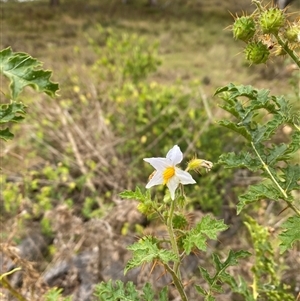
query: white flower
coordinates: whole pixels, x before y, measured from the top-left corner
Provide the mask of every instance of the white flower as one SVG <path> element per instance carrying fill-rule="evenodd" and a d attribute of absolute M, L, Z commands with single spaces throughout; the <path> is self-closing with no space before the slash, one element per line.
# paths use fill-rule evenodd
<path fill-rule="evenodd" d="M 182 170 L 175 166 L 182 161 L 183 155 L 179 147 L 176 145 L 167 153 L 166 158 L 145 158 L 144 160 L 152 165 L 156 170 L 150 177 L 150 180 L 146 186 L 146 188 L 150 188 L 156 185 L 166 184 L 170 192 L 172 200 L 176 199 L 175 198 L 175 191 L 180 184 L 184 185 L 197 183 L 188 172 Z"/>

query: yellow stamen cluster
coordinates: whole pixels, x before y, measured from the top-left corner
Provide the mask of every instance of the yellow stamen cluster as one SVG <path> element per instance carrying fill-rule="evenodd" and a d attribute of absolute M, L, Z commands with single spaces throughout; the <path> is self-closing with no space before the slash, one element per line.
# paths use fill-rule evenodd
<path fill-rule="evenodd" d="M 164 180 L 163 184 L 169 183 L 168 182 L 175 174 L 175 168 L 171 166 L 172 167 L 167 167 L 163 172 L 163 180 Z"/>

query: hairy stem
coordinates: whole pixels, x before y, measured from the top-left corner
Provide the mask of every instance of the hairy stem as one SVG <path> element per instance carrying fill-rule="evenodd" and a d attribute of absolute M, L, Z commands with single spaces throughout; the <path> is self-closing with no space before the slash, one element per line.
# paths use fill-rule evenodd
<path fill-rule="evenodd" d="M 276 38 L 278 43 L 291 58 L 297 65 L 300 69 L 300 59 L 297 54 L 296 52 L 289 48 L 288 44 L 285 42 L 283 40 L 278 34 L 274 34 L 275 38 Z"/>
<path fill-rule="evenodd" d="M 179 271 L 180 260 L 180 256 L 177 244 L 176 238 L 174 233 L 173 224 L 173 218 L 175 206 L 175 200 L 170 202 L 172 203 L 171 204 L 169 213 L 167 221 L 167 228 L 170 239 L 172 249 L 175 254 L 178 261 L 174 263 L 174 271 L 176 274 L 179 280 L 181 280 L 180 269 Z"/>
<path fill-rule="evenodd" d="M 188 299 L 184 290 L 184 288 L 182 282 L 180 278 L 178 278 L 177 273 L 167 265 L 165 263 L 164 265 L 166 269 L 172 277 L 174 285 L 175 285 L 181 297 L 181 300 L 184 301 L 188 301 Z"/>

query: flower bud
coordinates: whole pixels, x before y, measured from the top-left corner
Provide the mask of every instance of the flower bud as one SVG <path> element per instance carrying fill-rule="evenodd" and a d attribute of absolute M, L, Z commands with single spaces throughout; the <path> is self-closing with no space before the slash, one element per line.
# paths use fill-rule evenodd
<path fill-rule="evenodd" d="M 285 19 L 284 12 L 278 8 L 273 7 L 263 12 L 260 16 L 259 20 L 261 28 L 264 34 L 265 33 L 270 33 L 277 34 L 280 28 L 284 25 Z"/>
<path fill-rule="evenodd" d="M 201 167 L 206 169 L 206 171 L 210 171 L 213 166 L 213 163 L 209 161 L 204 160 L 195 158 L 191 159 L 188 164 L 187 170 L 192 170 L 199 171 Z"/>
<path fill-rule="evenodd" d="M 241 17 L 236 19 L 233 25 L 233 35 L 235 39 L 237 39 L 241 40 L 245 42 L 249 41 L 254 35 L 255 33 L 255 24 L 254 19 L 248 16 L 243 16 Z"/>
<path fill-rule="evenodd" d="M 249 43 L 245 49 L 246 59 L 252 64 L 256 64 L 265 63 L 268 59 L 270 53 L 268 48 L 266 45 L 259 41 L 260 42 L 255 42 Z"/>

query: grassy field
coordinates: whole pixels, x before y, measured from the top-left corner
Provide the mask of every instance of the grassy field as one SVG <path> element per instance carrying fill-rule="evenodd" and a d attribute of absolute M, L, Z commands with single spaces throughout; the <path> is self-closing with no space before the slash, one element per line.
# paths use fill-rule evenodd
<path fill-rule="evenodd" d="M 112 278 L 130 280 L 134 275 L 124 278 L 122 270 L 128 257 L 124 246 L 133 241 L 141 234 L 141 227 L 150 233 L 162 231 L 159 226 L 146 220 L 136 209 L 136 203 L 121 202 L 119 194 L 122 190 L 145 184 L 148 176 L 143 174 L 143 156 L 162 156 L 176 142 L 186 148 L 185 154 L 189 159 L 196 153 L 214 162 L 222 152 L 235 151 L 244 148 L 244 142 L 227 133 L 215 123 L 226 115 L 218 106 L 220 100 L 213 96 L 216 89 L 231 82 L 272 90 L 271 94 L 284 95 L 299 107 L 300 92 L 299 71 L 286 57 L 274 58 L 265 65 L 251 66 L 244 59 L 242 42 L 234 41 L 230 27 L 236 14 L 241 15 L 254 10 L 249 0 L 211 1 L 190 0 L 160 1 L 156 7 L 149 7 L 144 0 L 132 0 L 125 4 L 118 0 L 61 0 L 61 6 L 51 8 L 47 1 L 1 3 L 0 49 L 11 46 L 14 52 L 26 52 L 44 63 L 44 67 L 53 71 L 52 80 L 60 84 L 59 97 L 51 99 L 28 88 L 20 98 L 28 107 L 28 114 L 24 122 L 12 126 L 15 139 L 1 144 L 1 183 L 3 190 L 0 209 L 4 212 L 0 221 L 3 232 L 0 239 L 7 246 L 33 247 L 27 242 L 32 240 L 42 254 L 22 255 L 29 260 L 38 261 L 37 274 L 32 273 L 31 266 L 25 262 L 25 270 L 31 275 L 27 278 L 29 285 L 49 277 L 46 271 L 56 264 L 75 256 L 85 254 L 98 264 L 91 279 L 95 282 Z M 228 172 L 218 165 L 210 175 L 199 175 L 201 184 L 192 195 L 188 209 L 197 217 L 209 211 L 233 227 L 217 243 L 209 246 L 222 254 L 229 249 L 249 248 L 249 236 L 235 210 L 238 194 L 258 178 L 254 175 L 242 172 Z M 118 48 L 118 38 L 123 43 L 136 42 L 136 48 L 147 52 L 151 71 L 132 69 L 139 72 L 135 84 L 117 70 L 130 55 Z M 294 252 L 289 253 L 280 267 L 285 283 L 289 283 L 296 292 L 299 262 L 299 248 Z M 266 201 L 250 210 L 257 211 L 257 219 L 268 228 L 269 223 L 280 224 L 285 215 L 275 216 L 282 209 L 279 205 L 271 208 Z M 81 301 L 73 275 L 70 270 L 62 280 L 59 275 L 50 285 L 64 287 L 66 294 L 76 295 L 75 300 Z M 250 262 L 231 271 L 236 275 L 245 275 L 247 280 Z M 7 80 L 1 78 L 1 103 L 7 102 Z M 299 17 L 300 2 L 289 8 L 291 20 Z M 288 141 L 289 130 L 283 129 L 277 137 L 280 141 Z M 202 258 L 192 258 L 186 267 L 187 271 L 193 270 L 194 260 L 207 261 Z M 241 300 L 234 296 L 224 293 L 218 300 Z M 103 254 L 93 253 L 98 244 L 104 244 Z M 44 292 L 42 286 L 36 285 L 35 296 Z M 140 278 L 147 277 L 149 270 L 142 270 Z M 7 247 L 4 254 L 16 254 Z M 196 202 L 197 195 L 202 197 L 202 202 Z M 18 279 L 12 279 L 13 284 L 18 285 Z M 5 291 L 0 288 L 0 292 L 8 298 Z M 107 261 L 110 267 L 100 266 Z M 283 264 L 290 267 L 284 272 Z"/>

